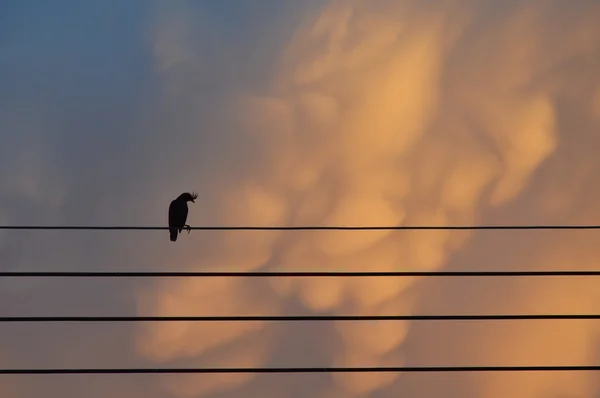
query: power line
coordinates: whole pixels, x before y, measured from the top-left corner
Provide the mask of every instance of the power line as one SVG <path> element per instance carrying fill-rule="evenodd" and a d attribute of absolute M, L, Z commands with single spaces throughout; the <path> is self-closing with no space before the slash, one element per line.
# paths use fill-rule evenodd
<path fill-rule="evenodd" d="M 600 314 L 500 314 L 496 315 L 366 315 L 345 315 L 337 316 L 333 315 L 317 316 L 310 315 L 292 316 L 277 315 L 273 316 L 153 316 L 66 316 L 62 317 L 44 316 L 20 317 L 0 317 L 0 323 L 61 322 L 183 322 L 236 322 L 259 321 L 367 321 L 400 321 L 404 320 L 419 321 L 468 321 L 491 320 L 581 320 L 600 319 Z"/>
<path fill-rule="evenodd" d="M 76 271 L 0 271 L 0 277 L 50 277 L 85 278 L 108 277 L 112 278 L 127 277 L 151 277 L 155 278 L 166 277 L 177 277 L 181 278 L 194 277 L 409 277 L 413 276 L 426 277 L 537 277 L 600 276 L 600 270 L 544 270 L 540 271 L 347 271 L 282 271 L 278 272 L 262 271 L 153 271 L 92 271 L 88 272 Z"/>
<path fill-rule="evenodd" d="M 558 230 L 593 230 L 600 229 L 600 225 L 485 225 L 443 226 L 438 226 L 205 226 L 189 227 L 193 230 L 218 231 L 245 231 L 302 230 Z M 1 225 L 0 230 L 168 230 L 168 226 L 44 226 L 40 225 L 18 226 Z"/>
<path fill-rule="evenodd" d="M 420 373 L 443 372 L 563 372 L 600 371 L 600 366 L 592 366 L 456 366 L 452 367 L 448 366 L 414 367 L 409 366 L 403 367 L 293 367 L 271 368 L 58 368 L 36 369 L 0 369 L 0 374 L 8 375 L 59 374 L 186 374 L 261 373 L 398 373 L 407 372 Z"/>

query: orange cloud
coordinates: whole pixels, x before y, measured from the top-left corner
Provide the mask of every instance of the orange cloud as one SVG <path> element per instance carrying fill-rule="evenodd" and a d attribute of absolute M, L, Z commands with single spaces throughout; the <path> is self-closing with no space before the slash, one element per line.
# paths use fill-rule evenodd
<path fill-rule="evenodd" d="M 560 150 L 571 126 L 560 123 L 564 111 L 560 96 L 589 76 L 560 68 L 567 63 L 598 64 L 598 27 L 590 15 L 600 16 L 592 1 L 578 5 L 588 16 L 582 20 L 557 13 L 565 7 L 551 3 L 448 2 L 435 6 L 416 1 L 367 2 L 333 0 L 316 19 L 300 27 L 278 61 L 278 72 L 265 94 L 239 94 L 230 114 L 257 149 L 252 169 L 225 183 L 216 212 L 223 224 L 360 224 L 472 224 L 486 222 L 485 213 L 510 209 L 525 212 L 552 198 L 529 192 L 538 175 Z M 257 269 L 266 265 L 279 269 L 422 269 L 431 270 L 445 268 L 454 257 L 470 252 L 473 234 L 465 232 L 373 232 L 225 233 L 208 259 L 200 249 L 188 262 L 191 269 L 222 265 L 226 269 Z M 426 300 L 416 278 L 377 280 L 318 280 L 308 278 L 285 281 L 204 281 L 168 282 L 138 297 L 143 313 L 169 314 L 185 312 L 220 314 L 281 313 L 304 308 L 306 312 L 381 313 L 415 314 L 420 300 Z M 236 360 L 256 366 L 268 366 L 282 346 L 273 341 L 267 324 L 212 326 L 168 324 L 143 327 L 138 343 L 141 354 L 158 362 L 195 358 L 200 363 L 233 365 Z M 531 362 L 550 361 L 559 356 L 544 355 L 544 348 L 573 331 L 564 350 L 551 346 L 569 363 L 587 360 L 595 329 L 589 321 L 574 329 L 521 325 L 482 327 L 473 342 L 488 337 L 505 343 L 477 346 L 463 360 L 510 363 L 531 350 Z M 328 365 L 403 365 L 403 350 L 410 350 L 411 322 L 339 325 L 329 330 L 336 347 L 327 353 Z M 485 375 L 468 381 L 480 397 L 535 396 L 561 390 L 588 395 L 591 381 L 584 376 L 569 379 L 550 375 L 519 379 L 519 391 L 506 390 L 506 376 Z M 380 389 L 400 394 L 401 375 L 376 376 L 332 375 L 332 384 L 320 393 L 324 396 L 367 396 Z M 242 387 L 253 379 L 216 379 L 209 385 L 192 378 L 169 386 L 179 396 L 204 396 L 220 389 Z M 537 238 L 530 246 L 506 255 L 524 268 L 540 267 L 553 256 L 583 259 L 582 254 L 563 246 L 554 246 L 555 252 L 523 261 L 548 240 Z M 552 302 L 552 290 L 530 287 L 519 294 L 517 311 L 529 302 Z M 571 304 L 598 302 L 597 294 L 578 292 L 575 284 L 567 284 Z M 283 328 L 288 350 L 303 330 L 294 325 Z M 486 293 L 484 302 L 499 308 L 511 308 L 511 303 Z M 591 123 L 597 104 L 592 102 L 580 123 Z M 417 393 L 432 393 L 431 387 L 414 387 Z M 560 38 L 552 33 L 562 23 Z M 167 48 L 181 48 L 177 40 Z M 591 259 L 598 250 L 587 249 Z M 465 334 L 459 341 L 471 344 Z M 545 39 L 551 32 L 556 42 Z M 519 202 L 533 195 L 531 202 Z"/>

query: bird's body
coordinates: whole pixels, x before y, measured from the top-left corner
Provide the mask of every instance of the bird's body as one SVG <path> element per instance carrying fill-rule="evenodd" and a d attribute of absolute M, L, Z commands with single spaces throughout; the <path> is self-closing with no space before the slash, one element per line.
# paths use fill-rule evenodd
<path fill-rule="evenodd" d="M 170 236 L 170 240 L 174 242 L 176 241 L 179 233 L 185 228 L 187 228 L 189 234 L 190 226 L 186 224 L 188 213 L 188 209 L 187 202 L 189 201 L 194 202 L 198 195 L 194 193 L 183 193 L 170 203 L 168 214 L 168 220 Z"/>

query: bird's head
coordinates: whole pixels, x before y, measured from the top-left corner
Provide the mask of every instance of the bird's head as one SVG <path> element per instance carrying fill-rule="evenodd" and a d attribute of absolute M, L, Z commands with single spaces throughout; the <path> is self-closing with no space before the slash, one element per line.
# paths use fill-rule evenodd
<path fill-rule="evenodd" d="M 190 201 L 193 203 L 195 203 L 195 199 L 199 198 L 198 197 L 198 194 L 193 192 L 189 193 L 187 193 L 183 194 L 183 198 L 186 202 Z"/>

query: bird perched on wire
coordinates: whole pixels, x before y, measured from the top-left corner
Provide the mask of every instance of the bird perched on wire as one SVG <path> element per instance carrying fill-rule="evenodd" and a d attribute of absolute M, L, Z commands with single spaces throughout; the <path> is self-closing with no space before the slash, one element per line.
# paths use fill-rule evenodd
<path fill-rule="evenodd" d="M 168 219 L 170 236 L 170 240 L 174 243 L 177 239 L 178 235 L 185 228 L 190 233 L 192 227 L 186 224 L 188 209 L 187 202 L 195 203 L 195 199 L 199 196 L 195 193 L 187 193 L 183 193 L 170 203 L 168 215 Z"/>

